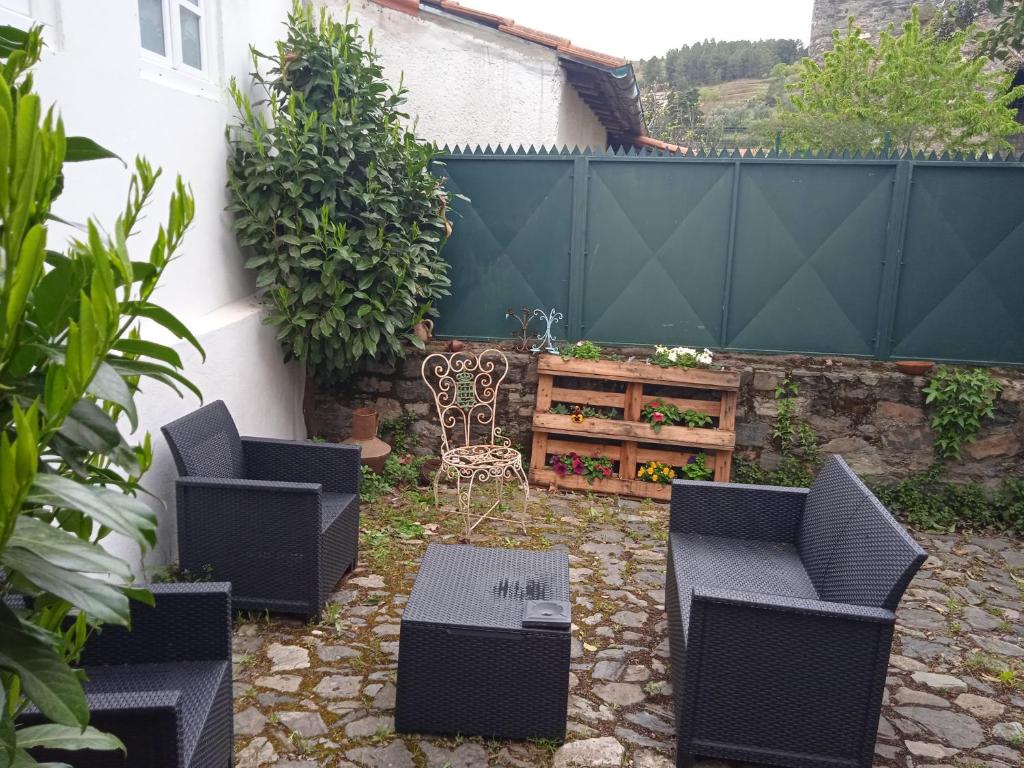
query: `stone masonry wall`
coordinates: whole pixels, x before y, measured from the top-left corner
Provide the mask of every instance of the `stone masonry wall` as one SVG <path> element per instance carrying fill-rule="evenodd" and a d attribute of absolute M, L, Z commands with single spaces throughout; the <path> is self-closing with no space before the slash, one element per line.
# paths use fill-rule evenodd
<path fill-rule="evenodd" d="M 795 356 L 717 355 L 715 361 L 742 372 L 737 421 L 737 455 L 771 469 L 779 458 L 771 443 L 771 432 L 777 412 L 774 389 L 788 373 L 799 388 L 794 415 L 812 425 L 824 453 L 840 453 L 861 475 L 897 478 L 925 469 L 931 461 L 933 441 L 922 392 L 927 378 L 903 375 L 892 364 L 843 358 L 824 359 Z M 349 435 L 352 408 L 368 405 L 377 408 L 384 420 L 408 413 L 416 417 L 411 427 L 418 453 L 436 453 L 439 445 L 439 427 L 431 398 L 419 375 L 424 353 L 415 352 L 396 369 L 373 365 L 341 391 L 319 393 L 316 399 L 319 436 L 338 441 Z M 1007 474 L 1024 475 L 1024 369 L 992 369 L 1004 386 L 994 413 L 977 440 L 966 447 L 963 461 L 949 463 L 949 475 L 954 478 L 995 484 Z M 499 425 L 528 454 L 537 380 L 535 356 L 513 352 L 503 343 L 511 368 L 499 394 Z M 616 350 L 622 354 L 647 355 L 643 350 Z M 486 345 L 467 345 L 467 350 L 483 349 Z M 427 351 L 443 351 L 438 342 Z"/>

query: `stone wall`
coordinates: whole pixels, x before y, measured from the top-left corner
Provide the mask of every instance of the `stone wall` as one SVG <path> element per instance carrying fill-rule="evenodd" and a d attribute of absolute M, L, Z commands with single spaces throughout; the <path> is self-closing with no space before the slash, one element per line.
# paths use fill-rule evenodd
<path fill-rule="evenodd" d="M 910 18 L 912 6 L 917 5 L 921 7 L 922 20 L 930 19 L 937 11 L 939 2 L 924 2 L 920 0 L 815 0 L 810 37 L 809 54 L 819 60 L 825 51 L 832 48 L 832 33 L 834 29 L 845 30 L 848 17 L 852 15 L 868 40 L 875 45 L 881 32 L 893 23 L 898 31 L 902 24 Z M 983 27 L 991 27 L 995 20 L 986 10 L 976 22 Z"/>
<path fill-rule="evenodd" d="M 742 372 L 737 421 L 737 454 L 771 469 L 779 460 L 770 435 L 778 412 L 773 390 L 788 373 L 799 388 L 794 415 L 812 425 L 823 451 L 842 454 L 855 470 L 866 476 L 902 477 L 925 468 L 931 463 L 933 441 L 922 393 L 926 378 L 903 375 L 891 364 L 842 358 L 736 355 L 719 353 L 715 361 Z M 325 439 L 339 440 L 348 435 L 352 408 L 366 405 L 375 406 L 385 419 L 408 413 L 416 417 L 411 427 L 419 454 L 438 451 L 439 429 L 428 390 L 419 378 L 423 353 L 416 353 L 395 369 L 373 365 L 343 390 L 316 395 L 318 430 Z M 993 374 L 1004 384 L 993 419 L 987 422 L 978 440 L 966 447 L 964 461 L 949 464 L 950 477 L 994 484 L 1007 474 L 1024 475 L 1024 369 L 993 369 Z M 533 355 L 513 352 L 504 345 L 511 369 L 499 396 L 499 422 L 513 441 L 529 452 L 537 376 Z M 645 356 L 643 350 L 619 350 L 623 355 Z M 441 351 L 441 344 L 434 344 L 429 351 Z M 468 345 L 469 349 L 482 349 L 485 345 Z"/>

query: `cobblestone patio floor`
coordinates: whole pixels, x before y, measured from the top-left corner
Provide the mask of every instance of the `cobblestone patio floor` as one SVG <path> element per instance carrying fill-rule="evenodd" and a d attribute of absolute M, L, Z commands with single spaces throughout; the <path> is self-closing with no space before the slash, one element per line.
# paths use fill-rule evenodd
<path fill-rule="evenodd" d="M 313 626 L 279 617 L 251 616 L 237 621 L 234 637 L 236 766 L 290 768 L 472 768 L 478 766 L 633 766 L 637 768 L 668 768 L 673 762 L 673 722 L 664 601 L 666 506 L 609 498 L 535 494 L 528 536 L 511 527 L 484 522 L 474 545 L 567 549 L 570 557 L 574 621 L 567 744 L 494 742 L 394 735 L 393 724 L 399 621 L 423 549 L 429 541 L 457 543 L 460 520 L 446 504 L 436 511 L 420 490 L 389 495 L 363 508 L 361 567 L 341 584 L 320 624 Z M 910 587 L 900 609 L 876 752 L 877 766 L 941 765 L 1002 768 L 1021 764 L 1024 737 L 1024 542 L 1008 537 L 915 534 L 931 557 Z"/>

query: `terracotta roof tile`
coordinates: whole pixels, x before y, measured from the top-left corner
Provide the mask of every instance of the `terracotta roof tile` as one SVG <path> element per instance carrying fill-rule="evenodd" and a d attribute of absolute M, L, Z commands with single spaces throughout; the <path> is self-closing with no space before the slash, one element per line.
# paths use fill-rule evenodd
<path fill-rule="evenodd" d="M 498 26 L 499 30 L 502 25 L 513 25 L 514 21 L 512 19 L 481 11 L 463 6 L 459 3 L 452 0 L 440 0 L 440 2 L 431 2 L 430 4 L 440 8 L 445 11 L 491 25 Z"/>
<path fill-rule="evenodd" d="M 375 0 L 376 3 L 383 6 L 414 15 L 418 15 L 419 11 L 419 0 Z"/>
<path fill-rule="evenodd" d="M 682 146 L 673 144 L 647 136 L 634 136 L 631 142 L 636 146 L 641 147 L 645 147 L 677 154 L 687 154 L 689 149 Z"/>
<path fill-rule="evenodd" d="M 625 59 L 572 45 L 567 41 L 566 45 L 561 45 L 557 47 L 558 52 L 567 55 L 604 66 L 617 67 L 625 66 L 629 62 Z"/>
<path fill-rule="evenodd" d="M 567 38 L 558 37 L 544 32 L 516 24 L 514 23 L 499 25 L 498 29 L 503 32 L 526 40 L 553 48 L 557 48 L 571 46 L 571 41 Z"/>

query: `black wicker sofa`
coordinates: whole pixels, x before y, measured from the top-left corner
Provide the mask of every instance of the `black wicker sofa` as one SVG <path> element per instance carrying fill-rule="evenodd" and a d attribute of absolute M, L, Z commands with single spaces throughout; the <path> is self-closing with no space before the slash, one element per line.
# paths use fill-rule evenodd
<path fill-rule="evenodd" d="M 180 474 L 175 487 L 180 567 L 199 574 L 211 569 L 213 578 L 231 583 L 235 610 L 267 610 L 319 618 L 323 605 L 343 575 L 355 567 L 358 556 L 360 459 L 360 446 L 240 436 L 224 402 L 215 401 L 162 427 Z"/>
<path fill-rule="evenodd" d="M 809 490 L 675 480 L 672 490 L 666 591 L 677 733 L 677 766 L 689 766 L 697 755 L 803 768 L 871 765 L 897 606 L 906 586 L 927 556 L 839 457 L 830 456 Z"/>
<path fill-rule="evenodd" d="M 155 607 L 133 602 L 131 610 L 132 629 L 109 625 L 88 640 L 80 662 L 88 679 L 84 685 L 90 711 L 90 725 L 118 736 L 125 745 L 127 753 L 100 751 L 31 750 L 35 759 L 70 764 L 78 768 L 228 768 L 232 759 L 233 722 L 231 680 L 231 607 L 230 584 L 212 583 L 159 584 L 148 587 L 155 597 Z M 44 722 L 38 712 L 30 711 L 22 718 L 27 725 Z"/>

